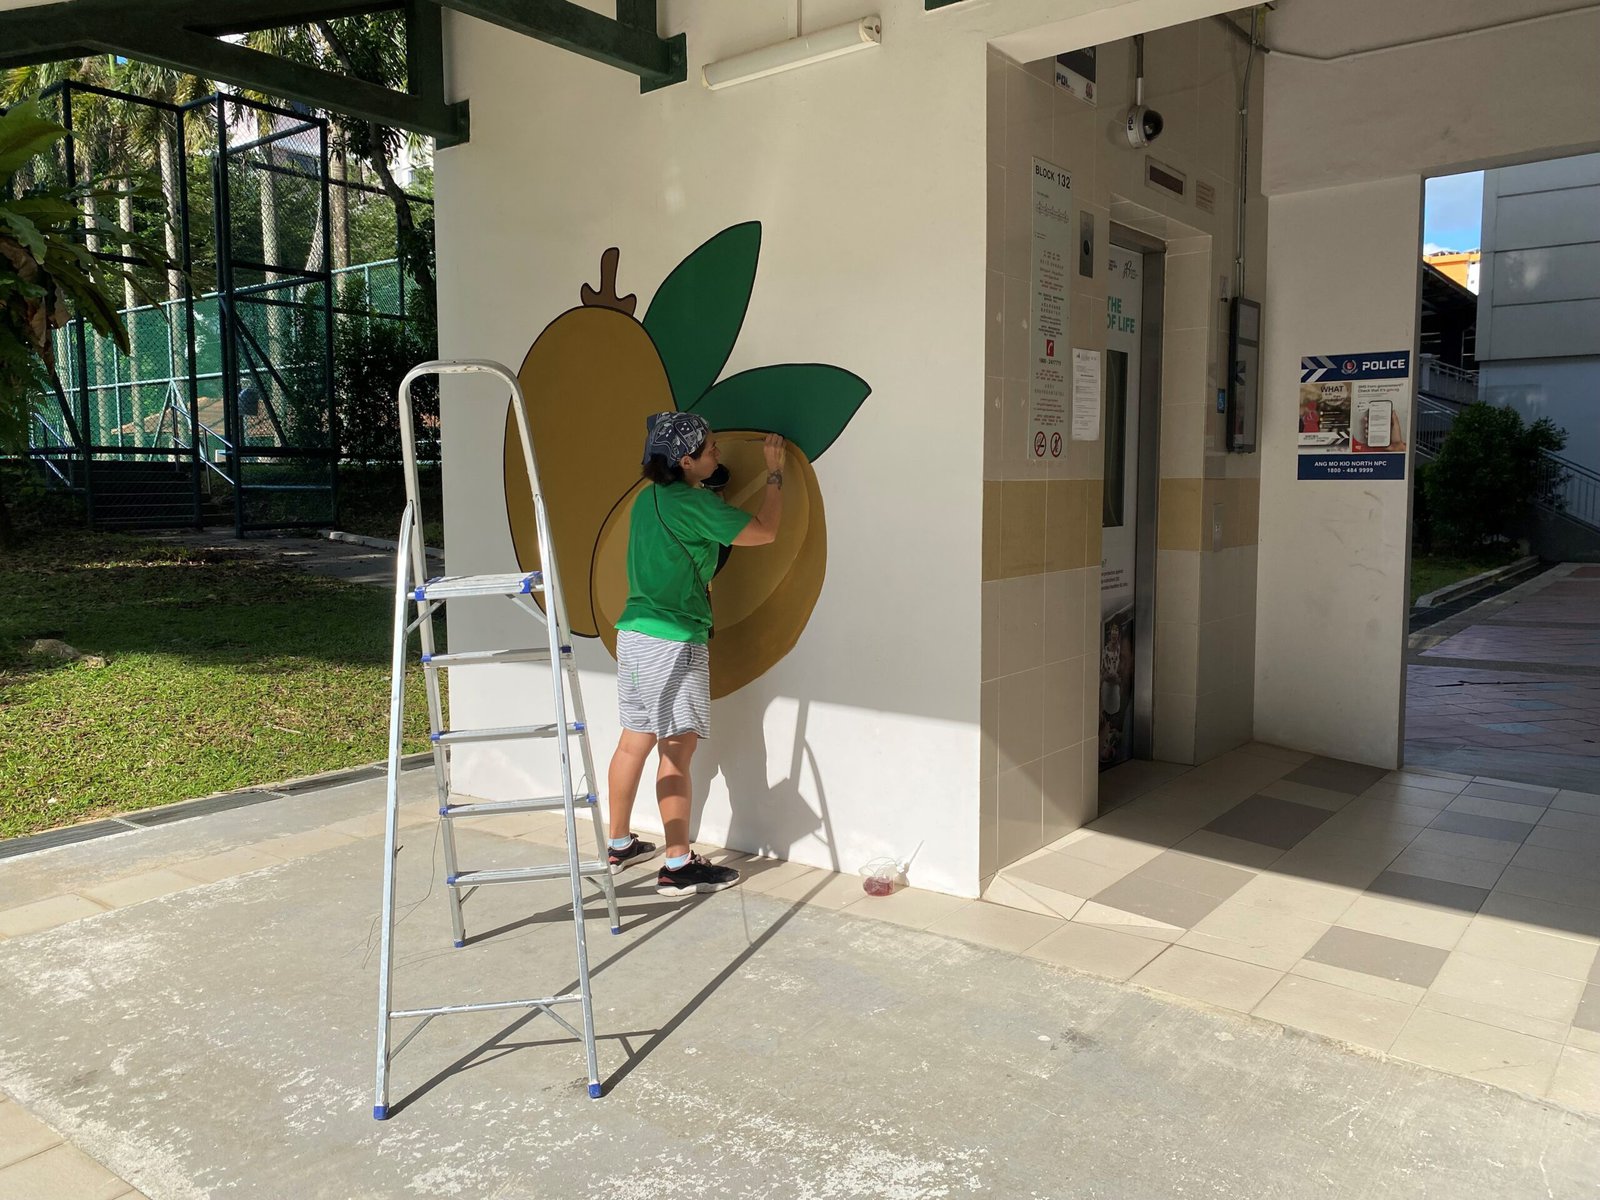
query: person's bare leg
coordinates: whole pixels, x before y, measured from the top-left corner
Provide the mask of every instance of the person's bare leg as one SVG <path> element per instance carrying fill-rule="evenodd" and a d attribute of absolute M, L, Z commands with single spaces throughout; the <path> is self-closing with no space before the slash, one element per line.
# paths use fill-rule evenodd
<path fill-rule="evenodd" d="M 666 855 L 671 858 L 690 854 L 689 827 L 691 800 L 690 763 L 699 739 L 696 733 L 686 733 L 658 741 L 659 757 L 656 787 L 658 803 L 665 833 Z"/>
<path fill-rule="evenodd" d="M 624 729 L 608 770 L 610 835 L 614 840 L 628 837 L 631 831 L 631 814 L 647 759 L 657 740 L 653 734 Z"/>

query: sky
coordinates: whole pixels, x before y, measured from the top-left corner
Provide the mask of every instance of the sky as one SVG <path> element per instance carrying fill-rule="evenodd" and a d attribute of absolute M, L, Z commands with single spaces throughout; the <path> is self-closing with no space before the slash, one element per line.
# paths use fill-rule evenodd
<path fill-rule="evenodd" d="M 1427 179 L 1425 187 L 1425 204 L 1423 234 L 1423 251 L 1425 255 L 1441 250 L 1472 250 L 1480 247 L 1481 204 L 1483 173 L 1479 171 Z"/>

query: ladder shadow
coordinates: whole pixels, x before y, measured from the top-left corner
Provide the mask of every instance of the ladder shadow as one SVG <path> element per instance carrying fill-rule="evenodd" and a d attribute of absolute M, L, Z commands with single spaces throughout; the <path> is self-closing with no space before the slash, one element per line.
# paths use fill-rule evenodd
<path fill-rule="evenodd" d="M 603 1095 L 608 1095 L 689 1019 L 709 998 L 795 917 L 825 884 L 821 883 L 785 910 L 658 1029 L 596 1035 L 597 1041 L 617 1041 L 627 1055 L 623 1064 L 602 1081 Z M 395 1116 L 452 1077 L 496 1061 L 517 1050 L 581 1043 L 581 1038 L 565 1036 L 534 1040 L 508 1041 L 542 1014 L 537 1008 L 519 1016 L 489 1038 L 456 1059 L 390 1105 L 389 1114 Z M 589 969 L 591 980 L 689 915 L 710 896 L 658 907 L 657 912 L 673 909 L 637 939 Z M 514 930 L 536 922 L 529 919 L 505 927 Z M 636 1051 L 628 1044 L 631 1038 L 646 1038 Z M 575 978 L 561 990 L 570 991 L 579 987 Z M 550 918 L 570 920 L 569 910 L 564 917 Z"/>

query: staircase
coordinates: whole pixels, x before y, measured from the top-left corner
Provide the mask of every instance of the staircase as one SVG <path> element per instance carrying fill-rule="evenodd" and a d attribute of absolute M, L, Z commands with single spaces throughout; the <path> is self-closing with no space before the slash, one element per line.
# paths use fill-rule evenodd
<path fill-rule="evenodd" d="M 88 472 L 93 524 L 96 529 L 121 529 L 195 527 L 202 522 L 197 502 L 192 461 L 105 459 L 91 459 Z"/>

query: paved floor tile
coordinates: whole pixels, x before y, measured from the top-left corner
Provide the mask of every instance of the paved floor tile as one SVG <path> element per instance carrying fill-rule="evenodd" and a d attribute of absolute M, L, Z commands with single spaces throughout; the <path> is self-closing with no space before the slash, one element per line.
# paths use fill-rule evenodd
<path fill-rule="evenodd" d="M 1600 912 L 1497 890 L 1491 892 L 1479 915 L 1501 918 L 1538 928 L 1553 934 L 1572 938 L 1593 944 L 1600 940 Z"/>
<path fill-rule="evenodd" d="M 1244 886 L 1232 899 L 1237 902 L 1249 904 L 1311 921 L 1332 924 L 1354 904 L 1360 893 L 1352 888 L 1336 887 L 1281 874 L 1264 874 Z"/>
<path fill-rule="evenodd" d="M 729 863 L 742 873 L 740 886 L 743 890 L 762 894 L 791 881 L 814 874 L 819 876 L 825 874 L 806 864 L 781 859 L 740 856 Z"/>
<path fill-rule="evenodd" d="M 1519 803 L 1510 802 L 1469 794 L 1464 794 L 1453 799 L 1444 811 L 1486 817 L 1523 823 L 1535 822 L 1545 809 Z"/>
<path fill-rule="evenodd" d="M 1600 879 L 1600 857 L 1593 853 L 1549 846 L 1524 844 L 1513 858 L 1510 866 L 1581 878 Z"/>
<path fill-rule="evenodd" d="M 1419 1004 L 1427 992 L 1424 988 L 1308 959 L 1303 959 L 1289 970 L 1291 975 L 1312 979 L 1361 993 L 1395 1001 L 1412 1008 Z"/>
<path fill-rule="evenodd" d="M 1072 919 L 1073 923 L 1099 928 L 1104 928 L 1168 944 L 1175 942 L 1188 930 L 1158 920 L 1116 908 L 1092 900 L 1085 903 Z"/>
<path fill-rule="evenodd" d="M 1272 868 L 1277 873 L 1316 883 L 1341 887 L 1362 889 L 1381 873 L 1407 845 L 1405 840 L 1372 841 L 1337 837 L 1320 831 L 1305 843 L 1284 855 Z"/>
<path fill-rule="evenodd" d="M 767 890 L 765 894 L 777 899 L 803 903 L 833 910 L 843 909 L 866 897 L 860 876 L 818 871 L 815 875 L 806 875 L 787 880 Z"/>
<path fill-rule="evenodd" d="M 1292 848 L 1332 815 L 1327 809 L 1288 801 L 1265 795 L 1257 795 L 1244 800 L 1204 826 L 1210 831 L 1287 850 Z"/>
<path fill-rule="evenodd" d="M 1562 790 L 1553 800 L 1550 807 L 1559 811 L 1571 811 L 1600 817 L 1600 795 L 1590 793 Z"/>
<path fill-rule="evenodd" d="M 1022 952 L 1062 925 L 1060 920 L 984 903 L 980 901 L 966 906 L 928 926 L 926 931 L 1014 953 Z"/>
<path fill-rule="evenodd" d="M 73 1147 L 61 1144 L 0 1170 L 0 1200 L 117 1200 L 128 1192 L 128 1184 Z"/>
<path fill-rule="evenodd" d="M 1261 795 L 1338 812 L 1352 802 L 1351 794 L 1282 779 L 1260 788 Z"/>
<path fill-rule="evenodd" d="M 1533 822 L 1506 820 L 1447 810 L 1435 816 L 1429 827 L 1437 830 L 1520 844 L 1532 830 Z"/>
<path fill-rule="evenodd" d="M 15 937 L 44 930 L 107 911 L 104 907 L 80 896 L 71 894 L 50 898 L 0 912 L 0 935 Z"/>
<path fill-rule="evenodd" d="M 1231 896 L 1255 877 L 1255 872 L 1175 850 L 1169 850 L 1129 874 L 1128 880 L 1150 880 L 1224 899 Z"/>
<path fill-rule="evenodd" d="M 1472 921 L 1455 950 L 1482 958 L 1498 960 L 1572 979 L 1585 980 L 1600 958 L 1600 948 L 1593 943 L 1556 936 L 1541 929 L 1492 917 L 1479 916 Z"/>
<path fill-rule="evenodd" d="M 1283 975 L 1280 971 L 1179 946 L 1173 946 L 1133 977 L 1133 982 L 1218 1006 L 1248 1013 L 1262 1000 Z"/>
<path fill-rule="evenodd" d="M 1334 923 L 1339 926 L 1447 950 L 1453 948 L 1465 931 L 1469 922 L 1468 916 L 1383 897 L 1362 896 Z"/>
<path fill-rule="evenodd" d="M 1590 982 L 1585 988 L 1577 1009 L 1573 1017 L 1573 1026 L 1600 1033 L 1600 983 Z"/>
<path fill-rule="evenodd" d="M 1129 873 L 1116 868 L 1108 867 L 1068 854 L 1051 852 L 1006 869 L 1005 874 L 1013 879 L 1031 882 L 1058 892 L 1085 898 L 1090 898 L 1124 878 Z"/>
<path fill-rule="evenodd" d="M 1568 1045 L 1563 1050 L 1547 1094 L 1550 1100 L 1590 1113 L 1600 1113 L 1600 1053 Z"/>
<path fill-rule="evenodd" d="M 39 1153 L 62 1141 L 54 1131 L 31 1115 L 21 1105 L 0 1097 L 0 1169 Z"/>
<path fill-rule="evenodd" d="M 1584 982 L 1545 973 L 1500 960 L 1480 958 L 1457 949 L 1445 962 L 1430 990 L 1521 1012 L 1540 1019 L 1568 1025 L 1575 1014 L 1585 987 Z"/>
<path fill-rule="evenodd" d="M 1023 951 L 1026 956 L 1110 979 L 1126 980 L 1140 970 L 1166 948 L 1162 942 L 1109 929 L 1069 922 Z"/>
<path fill-rule="evenodd" d="M 1449 952 L 1440 948 L 1350 928 L 1336 926 L 1328 930 L 1321 939 L 1306 951 L 1305 957 L 1311 961 L 1424 989 L 1432 985 L 1449 956 Z"/>
<path fill-rule="evenodd" d="M 1530 785 L 1520 786 L 1474 782 L 1462 792 L 1464 798 L 1481 798 L 1539 808 L 1548 807 L 1559 790 Z"/>
<path fill-rule="evenodd" d="M 1287 974 L 1256 1007 L 1254 1015 L 1353 1044 L 1387 1052 L 1414 1011 L 1410 1004 L 1355 991 L 1318 980 Z"/>
<path fill-rule="evenodd" d="M 1099 894 L 1095 899 L 1100 904 L 1181 928 L 1190 928 L 1219 905 L 1224 898 L 1148 879 L 1129 876 Z"/>
<path fill-rule="evenodd" d="M 1492 889 L 1504 870 L 1504 866 L 1478 859 L 1465 858 L 1409 847 L 1399 855 L 1389 867 L 1390 871 L 1440 880 L 1486 890 Z"/>
<path fill-rule="evenodd" d="M 1568 1041 L 1572 1027 L 1569 1023 L 1535 1015 L 1523 1010 L 1472 997 L 1430 989 L 1419 1003 L 1423 1008 L 1540 1039 L 1560 1045 Z"/>
<path fill-rule="evenodd" d="M 1496 890 L 1510 892 L 1534 898 L 1600 912 L 1600 879 L 1589 879 L 1509 865 L 1497 883 Z"/>
<path fill-rule="evenodd" d="M 249 847 L 285 860 L 293 860 L 352 843 L 355 839 L 346 835 L 324 829 L 319 829 L 263 841 Z M 379 846 L 380 856 L 383 849 Z"/>
<path fill-rule="evenodd" d="M 1285 776 L 1288 780 L 1351 794 L 1358 794 L 1380 781 L 1388 774 L 1386 770 L 1365 765 L 1325 758 L 1315 758 Z"/>
<path fill-rule="evenodd" d="M 1408 848 L 1458 857 L 1471 858 L 1506 866 L 1518 851 L 1517 843 L 1460 833 L 1455 833 L 1430 827 L 1416 835 Z"/>
<path fill-rule="evenodd" d="M 1227 836 L 1202 829 L 1176 844 L 1173 849 L 1177 851 L 1209 858 L 1215 861 L 1256 871 L 1267 869 L 1280 858 L 1283 853 L 1278 848 Z"/>
<path fill-rule="evenodd" d="M 1445 774 L 1434 774 L 1426 772 L 1401 770 L 1387 775 L 1363 794 L 1373 794 L 1384 788 L 1412 789 L 1445 793 L 1451 795 L 1459 794 L 1469 783 L 1468 777 L 1457 777 Z"/>
<path fill-rule="evenodd" d="M 1465 913 L 1477 913 L 1489 892 L 1489 888 L 1480 888 L 1419 875 L 1407 874 L 1390 868 L 1380 874 L 1368 887 L 1368 893 L 1408 900 Z"/>
<path fill-rule="evenodd" d="M 883 897 L 863 896 L 844 910 L 852 915 L 895 923 L 917 929 L 922 929 L 974 902 L 963 898 L 912 888 L 905 888 Z"/>
<path fill-rule="evenodd" d="M 1395 1057 L 1535 1095 L 1542 1095 L 1551 1082 L 1563 1048 L 1552 1042 L 1424 1008 L 1417 1008 L 1389 1050 Z"/>
<path fill-rule="evenodd" d="M 1095 831 L 1080 839 L 1060 844 L 1058 852 L 1127 874 L 1163 852 L 1165 846 L 1150 844 L 1135 838 Z"/>
<path fill-rule="evenodd" d="M 1179 945 L 1286 971 L 1296 963 L 1329 929 L 1329 925 L 1230 900 L 1212 912 L 1179 941 Z"/>
<path fill-rule="evenodd" d="M 124 907 L 194 887 L 194 880 L 171 869 L 156 869 L 82 890 L 82 895 L 108 908 Z"/>

